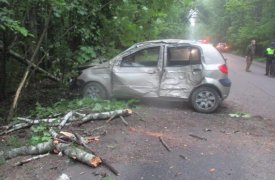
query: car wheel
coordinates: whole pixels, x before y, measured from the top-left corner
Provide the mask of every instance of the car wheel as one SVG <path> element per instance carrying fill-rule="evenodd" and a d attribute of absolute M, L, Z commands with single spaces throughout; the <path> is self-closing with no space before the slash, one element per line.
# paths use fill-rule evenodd
<path fill-rule="evenodd" d="M 90 82 L 86 84 L 83 89 L 82 94 L 85 97 L 90 97 L 94 99 L 105 99 L 107 98 L 107 94 L 105 88 L 100 84 L 96 82 Z"/>
<path fill-rule="evenodd" d="M 192 105 L 195 110 L 202 113 L 211 113 L 215 111 L 219 106 L 221 102 L 221 99 L 218 93 L 214 88 L 208 87 L 201 87 L 197 89 L 192 93 L 191 100 Z"/>

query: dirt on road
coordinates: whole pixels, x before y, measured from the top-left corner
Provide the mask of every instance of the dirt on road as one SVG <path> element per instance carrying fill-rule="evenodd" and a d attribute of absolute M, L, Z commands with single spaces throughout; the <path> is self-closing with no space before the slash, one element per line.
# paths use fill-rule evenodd
<path fill-rule="evenodd" d="M 17 179 L 43 179 L 48 180 L 56 179 L 63 173 L 67 174 L 71 179 L 79 179 L 84 180 L 108 178 L 121 180 L 154 179 L 158 180 L 183 179 L 275 179 L 275 123 L 272 119 L 267 119 L 261 116 L 256 116 L 249 118 L 232 118 L 227 114 L 237 111 L 238 107 L 225 102 L 218 112 L 213 114 L 204 114 L 196 113 L 185 104 L 155 101 L 157 102 L 142 102 L 135 110 L 142 118 L 134 114 L 125 118 L 130 125 L 125 126 L 119 118 L 112 121 L 107 126 L 105 121 L 96 121 L 80 126 L 71 126 L 66 129 L 76 131 L 83 135 L 91 134 L 100 136 L 100 141 L 88 145 L 102 157 L 107 160 L 119 171 L 120 175 L 116 176 L 104 166 L 96 168 L 91 168 L 78 162 L 71 160 L 64 156 L 51 155 L 42 159 L 31 162 L 22 166 L 14 166 L 15 162 L 27 158 L 25 157 L 20 157 L 10 160 L 5 164 L 0 166 L 0 179 L 14 180 Z M 159 140 L 160 135 L 172 151 L 170 153 Z M 1 141 L 5 141 L 5 137 L 1 137 Z M 24 132 L 29 130 L 21 130 Z"/>

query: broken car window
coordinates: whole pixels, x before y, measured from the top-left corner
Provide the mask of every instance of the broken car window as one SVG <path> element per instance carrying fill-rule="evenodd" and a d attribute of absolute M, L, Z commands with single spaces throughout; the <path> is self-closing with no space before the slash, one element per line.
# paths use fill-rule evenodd
<path fill-rule="evenodd" d="M 167 66 L 184 66 L 192 64 L 201 64 L 200 51 L 198 48 L 194 47 L 169 47 L 167 51 Z"/>
<path fill-rule="evenodd" d="M 121 67 L 156 67 L 158 63 L 160 47 L 152 47 L 150 48 L 149 48 L 141 50 L 123 58 L 121 63 Z"/>

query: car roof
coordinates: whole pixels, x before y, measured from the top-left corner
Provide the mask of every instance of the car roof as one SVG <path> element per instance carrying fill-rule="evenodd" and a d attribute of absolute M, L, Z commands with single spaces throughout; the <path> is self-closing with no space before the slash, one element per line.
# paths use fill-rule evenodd
<path fill-rule="evenodd" d="M 157 40 L 153 40 L 141 42 L 139 42 L 133 45 L 128 49 L 130 49 L 144 45 L 162 44 L 183 44 L 198 45 L 202 45 L 203 43 L 195 41 L 188 40 L 178 39 L 161 39 Z"/>

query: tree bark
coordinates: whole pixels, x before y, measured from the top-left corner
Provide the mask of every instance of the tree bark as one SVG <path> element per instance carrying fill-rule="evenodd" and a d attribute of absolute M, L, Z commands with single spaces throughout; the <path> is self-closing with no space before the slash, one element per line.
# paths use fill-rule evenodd
<path fill-rule="evenodd" d="M 78 124 L 81 125 L 87 122 L 94 120 L 98 120 L 107 119 L 113 117 L 126 116 L 132 114 L 132 110 L 128 109 L 121 109 L 123 110 L 118 110 L 107 112 L 95 113 L 91 113 L 87 115 L 83 118 L 81 119 L 81 123 Z"/>

